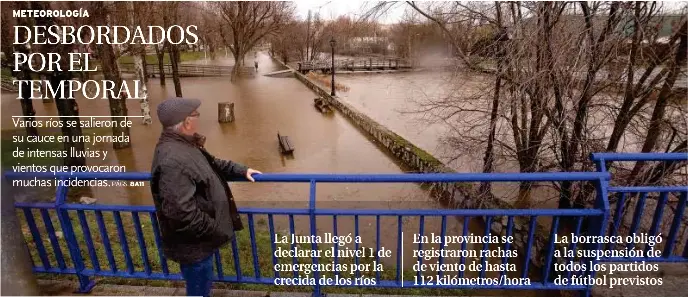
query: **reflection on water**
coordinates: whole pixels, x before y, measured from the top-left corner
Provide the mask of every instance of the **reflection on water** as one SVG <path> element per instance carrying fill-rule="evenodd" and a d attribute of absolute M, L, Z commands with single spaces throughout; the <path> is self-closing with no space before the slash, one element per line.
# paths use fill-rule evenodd
<path fill-rule="evenodd" d="M 181 78 L 184 97 L 198 98 L 204 102 L 200 108 L 200 133 L 207 136 L 206 148 L 217 157 L 234 160 L 265 172 L 276 172 L 367 173 L 374 172 L 397 173 L 401 172 L 398 166 L 364 137 L 355 127 L 339 115 L 326 117 L 316 112 L 312 105 L 314 94 L 296 80 L 258 76 L 230 83 L 228 77 L 196 78 Z M 134 126 L 131 130 L 132 147 L 114 152 L 104 161 L 89 159 L 89 164 L 125 164 L 128 171 L 149 171 L 155 144 L 162 128 L 153 112 L 154 125 L 143 126 L 138 118 L 132 118 Z M 398 192 L 415 199 L 426 200 L 426 194 L 415 185 L 394 184 L 372 191 L 363 185 L 351 184 L 344 187 L 324 187 L 318 193 L 318 199 L 339 199 L 372 200 L 378 197 Z M 261 184 L 233 183 L 232 189 L 240 205 L 244 201 L 305 201 L 309 195 L 293 189 L 294 184 Z M 98 199 L 98 203 L 144 205 L 152 205 L 150 190 L 146 187 L 106 188 L 93 188 L 93 195 Z M 169 79 L 166 86 L 160 86 L 155 78 L 151 78 L 148 85 L 149 99 L 153 109 L 164 99 L 174 95 L 173 83 Z M 79 101 L 80 115 L 109 115 L 107 100 L 83 100 Z M 217 106 L 218 102 L 234 102 L 236 119 L 234 123 L 220 124 L 217 120 Z M 7 99 L 2 102 L 3 126 L 12 127 L 11 115 L 21 114 L 20 101 Z M 276 135 L 278 131 L 289 136 L 296 148 L 293 158 L 284 157 L 279 153 Z M 259 74 L 278 70 L 278 66 L 266 54 L 258 54 Z M 57 115 L 54 104 L 37 101 L 35 105 L 37 115 Z M 127 104 L 130 116 L 140 115 L 139 102 L 131 99 Z M 231 58 L 223 58 L 215 62 L 221 65 L 232 65 Z"/>
<path fill-rule="evenodd" d="M 467 132 L 468 127 L 475 127 L 474 135 L 482 127 L 488 127 L 489 114 L 468 111 L 473 110 L 488 110 L 491 103 L 490 92 L 486 92 L 489 88 L 490 78 L 484 75 L 457 71 L 435 72 L 423 71 L 380 74 L 363 74 L 341 75 L 337 80 L 351 89 L 347 92 L 339 92 L 343 99 L 375 120 L 428 152 L 458 172 L 482 172 L 484 153 L 483 141 L 468 150 L 464 148 L 476 143 L 469 139 L 458 139 L 464 149 L 459 151 L 447 141 L 446 137 L 457 135 L 455 130 Z M 544 187 L 538 187 L 533 190 L 532 201 L 533 206 L 549 208 L 557 207 L 556 192 Z M 493 194 L 507 201 L 515 201 L 518 190 L 518 184 L 493 184 Z M 519 172 L 519 166 L 514 162 L 506 162 L 502 160 L 495 160 L 495 172 Z M 461 115 L 447 120 L 441 120 L 451 110 L 455 110 L 459 107 L 463 108 Z M 470 98 L 459 102 L 455 98 Z"/>
<path fill-rule="evenodd" d="M 484 89 L 485 80 L 484 76 L 463 75 L 459 77 L 450 72 L 404 72 L 398 73 L 363 75 L 342 75 L 336 78 L 351 89 L 347 92 L 339 92 L 341 96 L 351 104 L 387 127 L 443 161 L 448 163 L 456 153 L 446 143 L 443 138 L 451 131 L 451 126 L 444 122 L 437 122 L 438 109 L 429 109 L 428 103 L 434 102 L 455 96 L 460 92 L 462 96 L 468 96 L 472 93 L 481 93 Z M 482 168 L 481 156 L 467 156 L 450 163 L 452 167 L 461 172 L 479 172 Z"/>
<path fill-rule="evenodd" d="M 198 78 L 181 78 L 184 97 L 201 99 L 203 103 L 200 108 L 200 132 L 207 137 L 206 145 L 208 150 L 217 157 L 236 161 L 267 173 L 297 172 L 312 173 L 401 173 L 400 166 L 382 152 L 347 120 L 337 113 L 332 116 L 324 116 L 316 111 L 312 104 L 315 95 L 298 81 L 290 78 L 275 78 L 260 75 L 230 83 L 228 77 Z M 318 208 L 436 209 L 442 207 L 433 200 L 417 184 L 317 184 Z M 409 124 L 398 119 L 405 117 L 389 106 L 400 106 L 395 101 L 409 90 L 400 87 L 386 88 L 375 87 L 366 77 L 340 77 L 346 84 L 352 87 L 348 99 L 376 119 L 383 118 L 382 122 L 429 151 L 436 152 L 441 126 Z M 279 183 L 254 183 L 236 182 L 231 185 L 239 207 L 268 207 L 303 208 L 308 206 L 309 184 Z M 105 144 L 110 156 L 104 161 L 89 159 L 89 164 L 106 165 L 126 165 L 129 172 L 149 172 L 154 148 L 162 128 L 153 111 L 153 125 L 144 127 L 136 117 L 131 132 L 132 147 L 115 151 Z M 124 187 L 92 188 L 90 192 L 72 192 L 74 200 L 86 194 L 96 198 L 100 204 L 152 205 L 150 190 L 147 182 L 143 187 Z M 339 219 L 337 230 L 338 234 L 359 233 L 363 238 L 365 246 L 374 246 L 377 230 L 375 217 L 360 217 L 356 231 L 354 218 L 344 216 Z M 381 245 L 392 249 L 396 249 L 397 241 L 398 221 L 396 217 L 384 217 L 380 219 Z M 171 79 L 166 86 L 159 86 L 157 78 L 151 78 L 148 85 L 149 99 L 153 109 L 164 99 L 175 95 Z M 109 115 L 107 100 L 90 100 L 80 99 L 79 104 L 81 116 Z M 21 106 L 15 96 L 2 99 L 2 123 L 4 127 L 12 127 L 11 115 L 21 114 Z M 217 105 L 221 102 L 235 102 L 235 122 L 221 125 L 217 120 Z M 413 249 L 411 234 L 419 231 L 419 217 L 403 219 L 404 249 L 409 251 Z M 288 135 L 296 148 L 292 158 L 280 155 L 276 134 Z M 268 73 L 279 68 L 266 54 L 258 54 L 259 73 Z M 440 234 L 442 224 L 439 219 L 427 217 L 424 222 L 425 232 Z M 34 104 L 38 115 L 57 115 L 54 103 L 45 104 L 38 101 Z M 446 221 L 447 235 L 461 235 L 462 223 L 453 217 Z M 333 223 L 331 218 L 317 218 L 317 233 L 333 231 Z M 309 219 L 296 216 L 296 233 L 310 233 Z M 406 74 L 406 79 L 425 86 L 423 90 L 429 92 L 437 88 L 413 74 Z M 129 115 L 140 115 L 139 103 L 135 100 L 128 100 Z M 276 218 L 276 224 L 283 233 L 289 225 L 287 218 Z M 415 261 L 411 252 L 405 252 L 404 266 L 410 268 Z M 376 81 L 403 81 L 394 75 L 376 76 Z M 477 222 L 470 225 L 469 231 L 478 234 L 485 232 Z M 465 160 L 465 171 L 474 171 L 475 160 Z M 214 64 L 231 65 L 231 59 L 219 59 Z M 480 249 L 482 246 L 469 246 L 468 249 Z M 34 192 L 28 196 L 47 195 Z"/>

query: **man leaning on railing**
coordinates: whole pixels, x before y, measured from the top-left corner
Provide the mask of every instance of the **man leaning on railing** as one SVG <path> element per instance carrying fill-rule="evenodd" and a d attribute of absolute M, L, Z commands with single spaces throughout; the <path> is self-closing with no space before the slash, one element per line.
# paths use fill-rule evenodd
<path fill-rule="evenodd" d="M 236 231 L 243 229 L 237 208 L 227 182 L 231 178 L 245 178 L 253 182 L 252 174 L 262 173 L 237 163 L 212 157 L 204 148 L 205 137 L 198 134 L 198 119 L 200 115 L 197 110 L 201 103 L 198 99 L 171 98 L 164 101 L 157 108 L 158 117 L 163 127 L 163 131 L 156 146 L 151 172 L 152 176 L 151 187 L 161 233 L 163 250 L 167 258 L 180 263 L 182 274 L 186 282 L 186 292 L 188 296 L 209 296 L 212 285 L 213 271 L 213 255 L 221 247 L 233 239 Z"/>

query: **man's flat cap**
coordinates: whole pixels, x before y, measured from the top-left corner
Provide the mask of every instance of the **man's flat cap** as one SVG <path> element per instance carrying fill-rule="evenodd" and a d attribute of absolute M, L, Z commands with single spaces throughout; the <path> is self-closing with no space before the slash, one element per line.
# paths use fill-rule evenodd
<path fill-rule="evenodd" d="M 169 127 L 181 122 L 201 105 L 201 101 L 197 99 L 175 97 L 167 99 L 158 105 L 157 112 L 158 118 L 164 128 Z"/>

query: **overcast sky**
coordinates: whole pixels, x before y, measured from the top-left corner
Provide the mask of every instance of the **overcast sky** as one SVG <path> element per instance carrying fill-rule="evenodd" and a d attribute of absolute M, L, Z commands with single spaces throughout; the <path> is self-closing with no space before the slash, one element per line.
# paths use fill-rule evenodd
<path fill-rule="evenodd" d="M 363 1 L 361 0 L 336 0 L 332 1 L 312 0 L 301 0 L 295 2 L 297 7 L 297 12 L 300 18 L 305 20 L 307 17 L 309 8 L 313 13 L 320 12 L 322 19 L 332 19 L 342 15 L 348 15 L 352 17 L 356 17 L 360 16 L 368 9 L 378 2 Z M 378 19 L 379 22 L 384 23 L 394 23 L 399 21 L 403 15 L 405 7 L 405 3 L 401 2 L 395 4 L 393 8 L 389 10 L 386 14 Z"/>
<path fill-rule="evenodd" d="M 322 19 L 333 19 L 341 15 L 348 15 L 354 18 L 360 16 L 377 3 L 377 1 L 349 0 L 335 0 L 331 1 L 315 0 L 300 0 L 295 2 L 297 7 L 297 12 L 300 18 L 304 20 L 307 18 L 309 8 L 313 13 L 320 12 Z M 403 2 L 398 2 L 382 16 L 377 19 L 379 22 L 389 24 L 399 22 L 402 18 L 407 5 Z M 675 10 L 683 8 L 688 2 L 684 1 L 663 1 L 664 8 L 670 10 Z"/>

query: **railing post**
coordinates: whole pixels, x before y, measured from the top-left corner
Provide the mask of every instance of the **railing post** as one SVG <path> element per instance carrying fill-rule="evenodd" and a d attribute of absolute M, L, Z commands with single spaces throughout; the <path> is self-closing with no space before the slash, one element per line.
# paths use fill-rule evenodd
<path fill-rule="evenodd" d="M 315 238 L 317 232 L 316 223 L 315 211 L 316 207 L 315 205 L 316 201 L 316 184 L 315 180 L 311 180 L 310 183 L 309 209 L 311 238 Z M 321 292 L 319 277 L 319 271 L 314 271 L 313 277 L 315 278 L 315 282 L 314 289 L 312 296 L 315 297 L 325 297 Z M 312 247 L 313 251 L 318 250 L 317 243 L 313 240 Z M 314 265 L 317 266 L 318 264 L 318 258 L 313 256 L 312 260 Z"/>
<path fill-rule="evenodd" d="M 64 235 L 76 273 L 79 283 L 79 287 L 75 293 L 89 293 L 95 285 L 95 282 L 87 276 L 83 274 L 85 268 L 82 257 L 69 215 L 67 210 L 63 208 L 67 196 L 68 188 L 63 184 L 57 187 L 55 205 L 56 212 L 62 228 Z M 67 178 L 62 178 L 61 181 L 64 182 Z"/>
<path fill-rule="evenodd" d="M 608 196 L 607 191 L 609 182 L 609 178 L 608 176 L 604 178 L 600 178 L 595 182 L 597 197 L 594 204 L 594 208 L 602 210 L 603 214 L 600 216 L 593 217 L 587 229 L 589 230 L 589 234 L 585 235 L 596 236 L 605 236 L 610 212 Z M 601 250 L 603 247 L 601 243 L 597 242 L 597 243 L 588 244 L 587 249 L 590 250 Z M 581 296 L 590 297 L 593 285 L 589 285 L 585 290 L 581 291 Z M 591 278 L 595 278 L 596 271 L 593 270 L 592 267 L 588 267 L 589 274 Z M 594 257 L 589 259 L 588 263 L 595 266 L 599 261 Z M 604 164 L 603 159 L 599 163 Z M 601 170 L 605 168 L 597 168 Z"/>
<path fill-rule="evenodd" d="M 595 165 L 598 172 L 607 172 L 606 163 L 604 159 L 605 158 L 601 158 L 597 159 L 591 157 Z"/>

